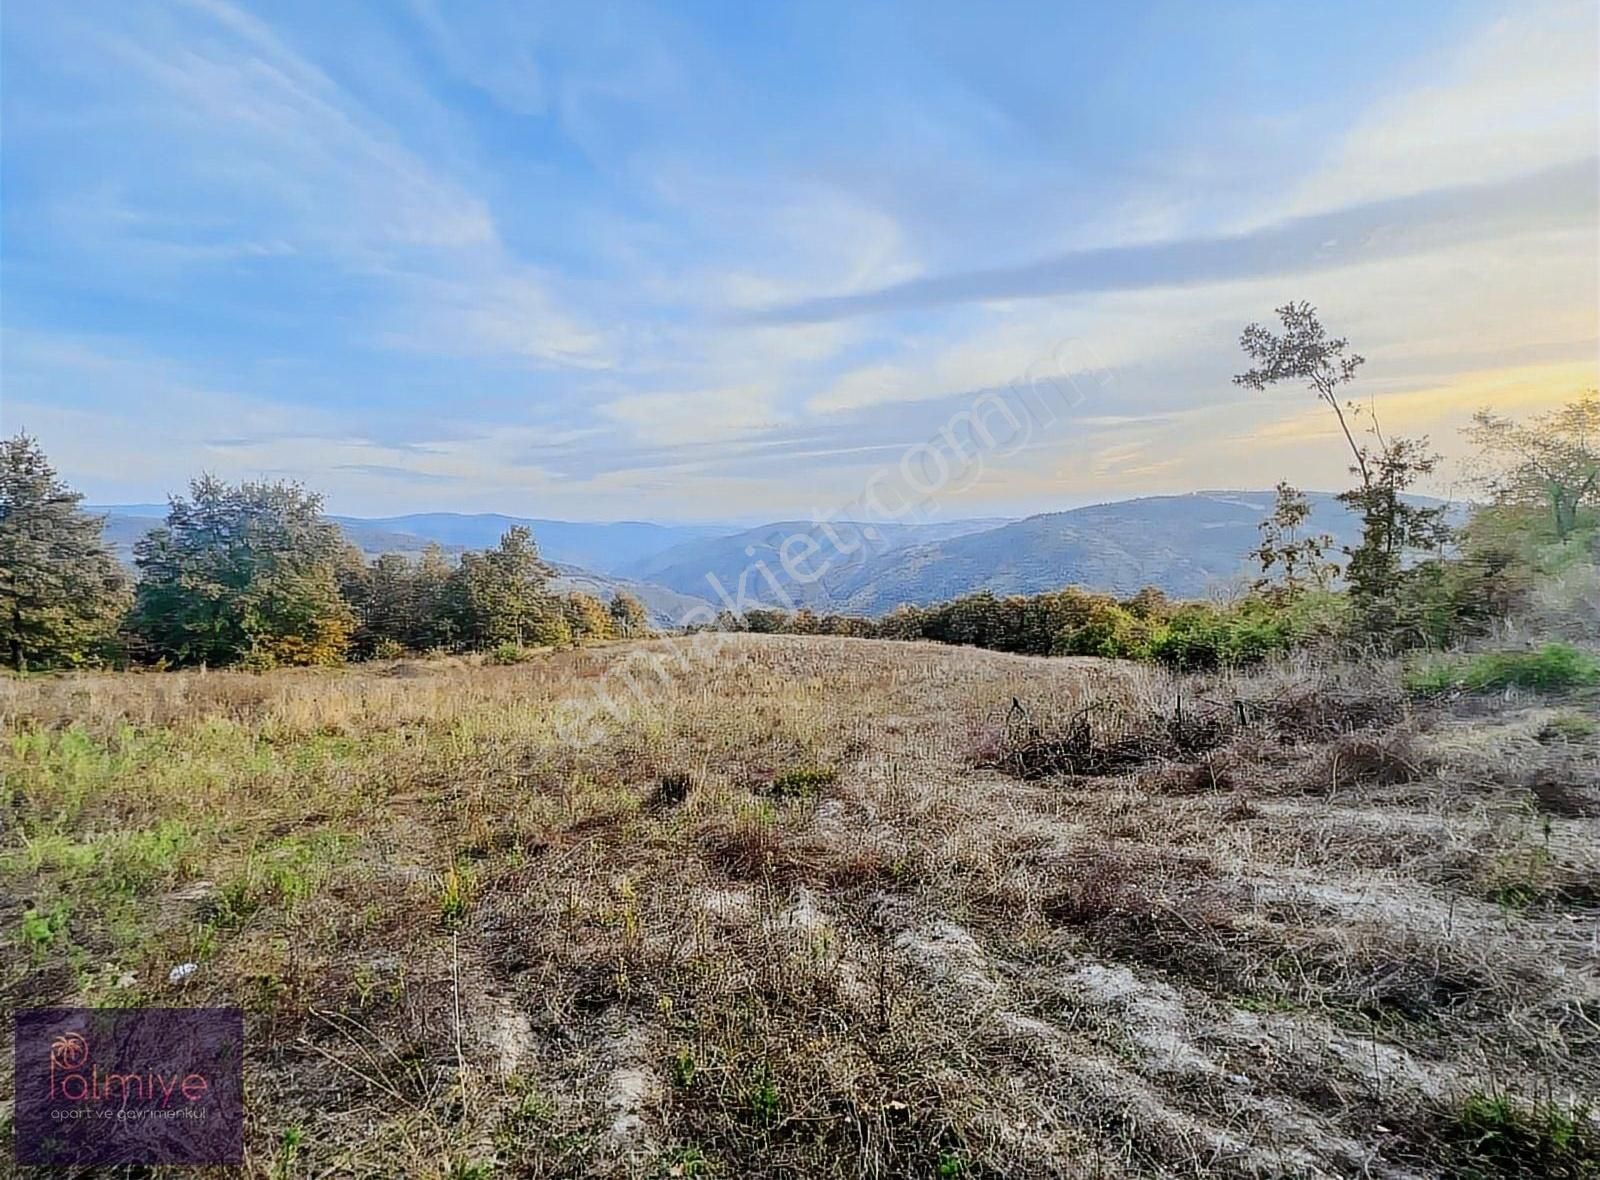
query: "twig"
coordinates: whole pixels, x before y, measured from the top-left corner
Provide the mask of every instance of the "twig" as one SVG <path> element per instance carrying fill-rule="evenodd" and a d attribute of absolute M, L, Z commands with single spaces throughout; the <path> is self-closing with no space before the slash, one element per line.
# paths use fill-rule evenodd
<path fill-rule="evenodd" d="M 454 1022 L 454 1041 L 458 1072 L 458 1082 L 461 1094 L 462 1110 L 464 1118 L 468 1111 L 468 1084 L 462 1043 L 461 1028 L 460 966 L 459 961 L 459 932 L 452 932 L 452 987 Z"/>

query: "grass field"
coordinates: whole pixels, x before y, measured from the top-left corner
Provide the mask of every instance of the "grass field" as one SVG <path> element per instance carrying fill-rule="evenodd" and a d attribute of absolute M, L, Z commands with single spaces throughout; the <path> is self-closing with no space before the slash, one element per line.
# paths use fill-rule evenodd
<path fill-rule="evenodd" d="M 1179 679 L 1137 666 L 873 641 L 743 635 L 581 746 L 557 738 L 556 705 L 592 692 L 618 663 L 682 640 L 550 654 L 508 667 L 417 660 L 319 672 L 87 675 L 1 681 L 0 1004 L 241 1004 L 247 1013 L 250 1176 L 731 1176 L 1600 1175 L 1600 1127 L 1587 1104 L 1600 1090 L 1600 730 L 1592 688 L 1549 694 L 1518 686 L 1409 698 L 1400 667 L 1284 667 L 1256 675 Z"/>

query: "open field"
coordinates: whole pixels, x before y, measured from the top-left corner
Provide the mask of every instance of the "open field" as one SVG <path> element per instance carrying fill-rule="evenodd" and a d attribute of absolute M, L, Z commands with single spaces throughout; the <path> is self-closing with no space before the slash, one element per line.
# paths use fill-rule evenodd
<path fill-rule="evenodd" d="M 250 1176 L 743 1176 L 1597 1175 L 1600 1131 L 1586 1105 L 1600 1092 L 1600 731 L 1595 698 L 1513 692 L 1413 704 L 1391 666 L 1178 679 L 1146 667 L 863 640 L 737 635 L 711 665 L 651 694 L 649 706 L 580 749 L 554 739 L 551 712 L 645 644 L 582 649 L 505 667 L 418 660 L 319 672 L 92 675 L 1 681 L 0 1004 L 241 1004 L 247 1011 Z"/>

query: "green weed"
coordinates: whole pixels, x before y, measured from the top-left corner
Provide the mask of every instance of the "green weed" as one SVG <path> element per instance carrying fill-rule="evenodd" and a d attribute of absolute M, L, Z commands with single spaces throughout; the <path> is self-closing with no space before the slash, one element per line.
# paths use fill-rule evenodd
<path fill-rule="evenodd" d="M 1437 657 L 1417 663 L 1405 672 L 1404 683 L 1410 691 L 1424 695 L 1436 695 L 1455 690 L 1488 691 L 1510 687 L 1547 691 L 1600 685 L 1600 657 L 1567 644 L 1552 643 L 1531 651 L 1507 651 Z"/>
<path fill-rule="evenodd" d="M 802 766 L 781 772 L 773 780 L 769 794 L 776 798 L 807 798 L 817 796 L 822 789 L 836 782 L 838 778 L 838 770 L 830 766 Z"/>
<path fill-rule="evenodd" d="M 1444 1123 L 1445 1147 L 1453 1175 L 1478 1178 L 1541 1176 L 1555 1178 L 1591 1177 L 1600 1174 L 1600 1137 L 1594 1130 L 1588 1111 L 1582 1108 L 1566 1109 L 1553 1102 L 1541 1100 L 1522 1105 L 1505 1095 L 1480 1093 L 1469 1095 Z"/>

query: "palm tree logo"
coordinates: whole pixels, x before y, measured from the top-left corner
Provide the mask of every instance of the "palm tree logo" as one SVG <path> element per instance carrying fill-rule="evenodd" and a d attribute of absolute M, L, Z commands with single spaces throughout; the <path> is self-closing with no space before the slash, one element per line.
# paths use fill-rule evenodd
<path fill-rule="evenodd" d="M 80 1069 L 89 1059 L 89 1046 L 87 1041 L 79 1032 L 69 1032 L 57 1036 L 50 1044 L 50 1060 L 53 1068 L 70 1071 Z"/>

